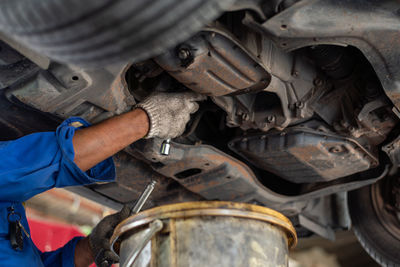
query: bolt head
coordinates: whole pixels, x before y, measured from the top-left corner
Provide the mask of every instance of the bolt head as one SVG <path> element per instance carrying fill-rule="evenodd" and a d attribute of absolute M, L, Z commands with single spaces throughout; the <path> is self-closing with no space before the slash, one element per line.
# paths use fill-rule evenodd
<path fill-rule="evenodd" d="M 315 80 L 313 81 L 315 86 L 321 86 L 325 83 L 324 82 L 322 79 L 318 78 L 315 78 L 317 79 L 313 79 Z"/>
<path fill-rule="evenodd" d="M 332 153 L 340 153 L 344 151 L 344 148 L 340 145 L 338 145 L 336 146 L 332 147 L 328 150 Z"/>
<path fill-rule="evenodd" d="M 189 49 L 185 48 L 181 48 L 180 50 L 179 48 L 178 55 L 179 59 L 183 60 L 188 59 L 191 55 L 191 53 Z"/>
<path fill-rule="evenodd" d="M 304 103 L 301 101 L 299 101 L 295 103 L 296 108 L 300 109 L 304 107 Z"/>
<path fill-rule="evenodd" d="M 273 123 L 275 120 L 275 116 L 273 115 L 269 115 L 268 117 L 267 115 L 266 121 L 269 123 Z"/>

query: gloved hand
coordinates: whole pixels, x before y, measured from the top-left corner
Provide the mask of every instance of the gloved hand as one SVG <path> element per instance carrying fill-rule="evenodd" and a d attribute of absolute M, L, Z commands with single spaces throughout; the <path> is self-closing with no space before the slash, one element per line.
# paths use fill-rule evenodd
<path fill-rule="evenodd" d="M 143 101 L 136 105 L 136 108 L 141 108 L 147 113 L 150 123 L 150 130 L 145 138 L 149 138 L 158 137 L 164 139 L 174 138 L 183 134 L 187 123 L 190 119 L 190 114 L 196 112 L 200 106 L 195 102 L 197 101 L 206 100 L 205 96 L 193 92 L 177 93 L 163 93 L 159 92 L 151 95 Z"/>
<path fill-rule="evenodd" d="M 130 213 L 130 209 L 126 204 L 120 212 L 107 216 L 100 221 L 93 230 L 89 237 L 89 244 L 95 259 L 96 266 L 103 267 L 108 267 L 115 263 L 119 261 L 118 257 L 110 250 L 110 239 L 112 235 L 115 228 L 120 222 L 129 217 Z"/>

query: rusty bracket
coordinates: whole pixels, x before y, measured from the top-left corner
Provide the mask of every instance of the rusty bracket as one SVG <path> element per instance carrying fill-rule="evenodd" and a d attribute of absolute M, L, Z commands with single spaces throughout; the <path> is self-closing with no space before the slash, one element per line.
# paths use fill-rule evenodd
<path fill-rule="evenodd" d="M 368 179 L 356 179 L 349 177 L 338 179 L 332 182 L 324 183 L 314 190 L 295 196 L 291 196 L 279 194 L 264 186 L 259 179 L 268 179 L 268 177 L 257 177 L 251 169 L 244 163 L 226 154 L 212 146 L 204 145 L 186 145 L 173 142 L 174 152 L 168 157 L 164 157 L 159 154 L 159 148 L 162 140 L 157 139 L 141 140 L 133 145 L 133 149 L 134 153 L 138 153 L 150 162 L 153 169 L 157 172 L 165 176 L 173 179 L 190 191 L 200 195 L 206 199 L 211 200 L 219 200 L 258 203 L 278 210 L 284 213 L 300 212 L 308 200 L 333 194 L 337 192 L 353 190 L 373 183 L 387 175 L 388 167 L 386 167 L 379 176 Z"/>

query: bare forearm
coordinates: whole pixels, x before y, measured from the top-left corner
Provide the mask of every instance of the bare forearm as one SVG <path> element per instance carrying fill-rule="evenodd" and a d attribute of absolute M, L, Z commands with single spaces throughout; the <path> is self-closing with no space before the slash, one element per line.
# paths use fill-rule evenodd
<path fill-rule="evenodd" d="M 89 243 L 89 238 L 87 237 L 85 238 L 80 240 L 77 244 L 75 248 L 74 262 L 75 266 L 76 267 L 87 267 L 91 265 L 94 261 L 94 259 Z"/>
<path fill-rule="evenodd" d="M 147 113 L 140 109 L 136 109 L 129 112 L 109 119 L 96 125 L 77 131 L 76 132 L 73 138 L 73 143 L 75 154 L 74 162 L 76 163 L 79 168 L 85 171 L 91 168 L 100 162 L 108 158 L 132 143 L 140 139 L 146 135 L 149 129 L 149 123 Z"/>

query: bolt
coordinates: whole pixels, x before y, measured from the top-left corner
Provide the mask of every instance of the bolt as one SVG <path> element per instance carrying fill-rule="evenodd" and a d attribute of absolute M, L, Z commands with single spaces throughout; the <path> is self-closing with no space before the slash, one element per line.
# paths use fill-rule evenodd
<path fill-rule="evenodd" d="M 241 119 L 245 121 L 249 120 L 249 114 L 245 113 L 243 113 L 241 117 L 243 118 Z"/>
<path fill-rule="evenodd" d="M 267 115 L 266 121 L 269 123 L 273 123 L 275 120 L 275 116 L 273 115 L 269 115 L 268 117 Z"/>
<path fill-rule="evenodd" d="M 179 59 L 184 60 L 188 59 L 191 55 L 191 53 L 189 49 L 185 48 L 180 48 L 178 52 L 178 55 Z"/>
<path fill-rule="evenodd" d="M 339 145 L 332 147 L 328 150 L 332 153 L 338 153 L 343 152 L 343 147 Z"/>
<path fill-rule="evenodd" d="M 302 109 L 304 107 L 304 103 L 301 101 L 299 101 L 295 103 L 296 108 L 298 109 Z"/>
<path fill-rule="evenodd" d="M 324 81 L 323 80 L 319 78 L 315 78 L 314 81 L 314 85 L 320 87 L 318 86 L 322 86 L 324 83 Z"/>

